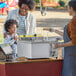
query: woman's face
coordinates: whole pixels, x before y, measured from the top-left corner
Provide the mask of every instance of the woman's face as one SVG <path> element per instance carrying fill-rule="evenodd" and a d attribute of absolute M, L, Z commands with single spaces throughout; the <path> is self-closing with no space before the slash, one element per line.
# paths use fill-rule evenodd
<path fill-rule="evenodd" d="M 75 12 L 72 7 L 68 6 L 68 9 L 69 15 L 73 16 Z"/>
<path fill-rule="evenodd" d="M 25 16 L 26 16 L 29 10 L 29 8 L 26 4 L 22 4 L 22 5 L 20 9 L 20 13 L 19 11 L 20 15 Z"/>
<path fill-rule="evenodd" d="M 10 34 L 13 34 L 17 32 L 17 28 L 16 24 L 12 24 L 14 25 L 10 26 L 8 30 Z"/>
<path fill-rule="evenodd" d="M 68 9 L 69 15 L 72 15 L 72 7 L 68 6 Z"/>

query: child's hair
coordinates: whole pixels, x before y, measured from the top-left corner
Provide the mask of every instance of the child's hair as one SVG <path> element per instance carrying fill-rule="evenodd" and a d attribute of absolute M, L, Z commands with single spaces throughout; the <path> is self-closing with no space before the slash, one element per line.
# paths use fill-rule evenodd
<path fill-rule="evenodd" d="M 76 11 L 76 0 L 73 0 L 69 2 L 68 5 L 73 8 L 74 11 Z"/>
<path fill-rule="evenodd" d="M 18 29 L 18 24 L 16 20 L 10 19 L 6 21 L 4 25 L 4 27 L 7 33 L 8 31 L 8 30 L 10 27 L 11 26 L 15 24 L 17 27 Z"/>

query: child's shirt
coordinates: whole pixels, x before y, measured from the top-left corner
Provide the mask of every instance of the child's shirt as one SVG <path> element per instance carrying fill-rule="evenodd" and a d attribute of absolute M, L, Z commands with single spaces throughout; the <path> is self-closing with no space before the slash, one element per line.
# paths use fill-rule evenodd
<path fill-rule="evenodd" d="M 14 36 L 11 36 L 9 33 L 5 39 L 4 40 L 5 45 L 6 44 L 10 44 L 10 45 L 13 50 L 13 56 L 16 57 L 17 53 L 17 42 L 14 38 L 14 37 L 19 35 L 15 34 Z"/>

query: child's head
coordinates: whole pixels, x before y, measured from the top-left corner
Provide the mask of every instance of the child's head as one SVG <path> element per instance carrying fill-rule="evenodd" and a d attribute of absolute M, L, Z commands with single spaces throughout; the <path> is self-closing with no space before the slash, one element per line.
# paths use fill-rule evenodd
<path fill-rule="evenodd" d="M 5 26 L 6 33 L 7 32 L 9 32 L 11 34 L 16 33 L 18 26 L 18 24 L 16 20 L 10 19 L 11 20 L 7 20 L 4 26 Z"/>

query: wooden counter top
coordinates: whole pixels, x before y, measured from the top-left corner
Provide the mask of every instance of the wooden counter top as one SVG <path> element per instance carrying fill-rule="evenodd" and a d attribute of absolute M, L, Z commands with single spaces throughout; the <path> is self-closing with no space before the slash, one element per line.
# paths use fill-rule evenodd
<path fill-rule="evenodd" d="M 19 63 L 30 63 L 43 62 L 49 62 L 53 61 L 51 62 L 56 61 L 63 61 L 63 59 L 58 59 L 52 58 L 54 59 L 51 58 L 47 58 L 49 59 L 37 59 L 29 60 L 27 59 L 14 61 L 10 62 L 12 61 L 6 62 L 0 61 L 0 64 L 6 64 Z"/>

